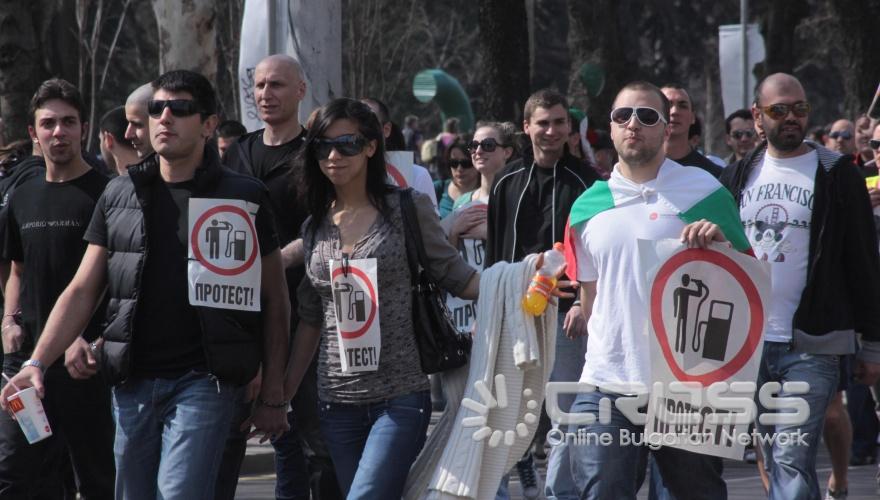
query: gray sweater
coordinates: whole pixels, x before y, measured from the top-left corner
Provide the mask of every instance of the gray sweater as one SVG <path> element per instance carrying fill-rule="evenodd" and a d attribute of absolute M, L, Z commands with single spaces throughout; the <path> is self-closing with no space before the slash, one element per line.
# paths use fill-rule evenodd
<path fill-rule="evenodd" d="M 429 389 L 427 378 L 421 370 L 412 326 L 411 299 L 411 279 L 407 259 L 398 192 L 386 196 L 389 209 L 387 218 L 380 215 L 362 239 L 355 244 L 349 259 L 377 258 L 377 264 L 381 350 L 379 369 L 374 372 L 342 374 L 339 346 L 330 280 L 330 259 L 342 259 L 339 231 L 328 215 L 313 234 L 305 236 L 306 274 L 298 289 L 300 321 L 320 326 L 321 332 L 318 361 L 318 394 L 322 401 L 358 404 L 373 403 L 410 393 Z M 475 271 L 447 241 L 431 201 L 426 195 L 414 192 L 413 198 L 427 256 L 430 274 L 438 279 L 441 287 L 455 295 L 463 290 Z"/>

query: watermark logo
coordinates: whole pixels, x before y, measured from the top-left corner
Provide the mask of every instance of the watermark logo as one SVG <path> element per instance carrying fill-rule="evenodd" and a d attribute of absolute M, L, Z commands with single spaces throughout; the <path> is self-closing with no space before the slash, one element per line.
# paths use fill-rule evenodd
<path fill-rule="evenodd" d="M 494 394 L 482 379 L 474 383 L 474 388 L 479 395 L 482 403 L 476 401 L 470 398 L 463 398 L 461 405 L 478 414 L 474 416 L 468 417 L 462 419 L 462 426 L 466 428 L 479 428 L 471 434 L 474 441 L 481 441 L 487 439 L 489 447 L 494 448 L 503 443 L 506 447 L 513 446 L 517 439 L 530 439 L 530 432 L 528 426 L 537 424 L 540 412 L 540 402 L 534 398 L 535 394 L 531 388 L 524 388 L 521 395 L 526 399 L 525 410 L 512 429 L 494 429 L 488 425 L 488 417 L 491 409 L 506 409 L 509 405 L 508 392 L 505 375 L 499 374 L 494 377 Z"/>

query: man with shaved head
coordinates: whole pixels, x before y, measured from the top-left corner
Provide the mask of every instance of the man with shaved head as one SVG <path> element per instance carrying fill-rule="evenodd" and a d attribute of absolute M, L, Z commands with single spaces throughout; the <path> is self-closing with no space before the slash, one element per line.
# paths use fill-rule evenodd
<path fill-rule="evenodd" d="M 852 155 L 856 152 L 855 133 L 854 123 L 846 119 L 839 119 L 833 123 L 828 135 L 827 147 L 841 154 Z"/>
<path fill-rule="evenodd" d="M 769 262 L 772 278 L 772 298 L 766 317 L 763 352 L 758 379 L 759 390 L 766 383 L 806 382 L 809 388 L 804 394 L 787 389 L 777 390 L 779 397 L 799 397 L 809 406 L 809 414 L 793 424 L 757 422 L 757 431 L 763 436 L 799 436 L 799 441 L 783 447 L 779 441 L 762 441 L 762 449 L 770 479 L 770 499 L 821 498 L 816 473 L 816 455 L 826 409 L 838 389 L 839 358 L 857 351 L 856 333 L 861 333 L 861 347 L 854 368 L 855 379 L 870 385 L 880 376 L 880 285 L 880 260 L 869 198 L 861 172 L 852 167 L 852 157 L 805 141 L 810 106 L 801 83 L 791 75 L 779 73 L 768 76 L 758 85 L 752 110 L 756 127 L 767 140 L 735 164 L 725 170 L 720 180 L 731 190 L 739 204 L 742 223 L 758 258 Z M 846 491 L 829 490 L 831 497 L 840 498 Z M 768 412 L 762 404 L 758 405 L 759 416 Z"/>
<path fill-rule="evenodd" d="M 149 82 L 137 88 L 129 95 L 124 108 L 128 126 L 125 131 L 124 138 L 131 142 L 132 145 L 137 152 L 139 158 L 143 159 L 153 153 L 153 149 L 149 137 L 149 118 L 147 106 L 148 101 L 152 98 L 153 90 Z"/>
<path fill-rule="evenodd" d="M 306 132 L 298 117 L 300 104 L 307 89 L 302 70 L 298 60 L 283 54 L 267 56 L 254 69 L 254 97 L 260 119 L 264 122 L 265 128 L 241 136 L 227 148 L 224 159 L 225 165 L 233 170 L 252 175 L 266 184 L 273 207 L 286 275 L 291 305 L 291 332 L 295 331 L 297 320 L 296 288 L 304 276 L 303 256 L 299 229 L 308 214 L 297 202 L 297 193 L 293 190 L 290 175 L 295 166 L 292 160 L 304 143 Z M 288 414 L 291 430 L 272 442 L 276 450 L 276 497 L 281 498 L 309 498 L 309 467 L 315 471 L 312 488 L 317 498 L 319 488 L 323 499 L 334 497 L 327 490 L 337 488 L 329 456 L 321 440 L 317 424 L 316 382 L 307 379 L 292 403 L 294 411 Z M 236 480 L 246 446 L 244 434 L 232 432 L 218 481 L 232 482 Z M 219 482 L 217 490 L 233 498 L 235 483 L 222 488 Z M 302 441 L 314 452 L 308 465 L 304 456 Z M 246 418 L 249 401 L 243 401 L 241 416 Z M 315 377 L 314 363 L 305 377 Z"/>

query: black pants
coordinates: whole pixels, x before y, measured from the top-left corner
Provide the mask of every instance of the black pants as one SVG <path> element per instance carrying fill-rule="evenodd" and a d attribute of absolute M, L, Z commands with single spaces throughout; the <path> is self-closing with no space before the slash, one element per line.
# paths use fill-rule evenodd
<path fill-rule="evenodd" d="M 77 489 L 82 499 L 112 499 L 114 495 L 115 469 L 113 450 L 115 432 L 110 403 L 110 391 L 99 375 L 84 381 L 72 379 L 63 366 L 53 366 L 47 371 L 45 379 L 46 392 L 43 404 L 53 432 L 52 437 L 32 445 L 28 443 L 17 422 L 4 412 L 0 412 L 0 499 L 46 499 L 75 498 L 76 491 L 71 491 L 65 474 L 72 467 Z M 21 356 L 7 355 L 4 360 L 4 374 L 14 375 L 20 367 Z"/>
<path fill-rule="evenodd" d="M 293 413 L 287 417 L 292 429 L 274 441 L 273 445 L 276 449 L 276 498 L 283 499 L 308 498 L 310 493 L 313 500 L 333 500 L 343 498 L 339 490 L 332 462 L 320 434 L 317 410 L 316 358 L 306 372 L 297 393 L 292 402 Z M 250 413 L 250 404 L 241 402 L 237 406 L 219 470 L 215 490 L 215 500 L 233 500 L 247 446 L 246 434 L 238 430 Z"/>

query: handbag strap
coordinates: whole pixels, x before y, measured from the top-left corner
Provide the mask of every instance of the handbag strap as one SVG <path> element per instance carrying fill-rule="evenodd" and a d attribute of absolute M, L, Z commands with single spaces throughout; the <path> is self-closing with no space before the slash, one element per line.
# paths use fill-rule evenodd
<path fill-rule="evenodd" d="M 399 191 L 400 209 L 403 222 L 404 234 L 404 240 L 406 249 L 408 264 L 411 276 L 411 284 L 416 287 L 419 282 L 419 267 L 421 263 L 418 251 L 414 242 L 420 241 L 420 231 L 415 218 L 411 189 L 402 189 Z"/>

